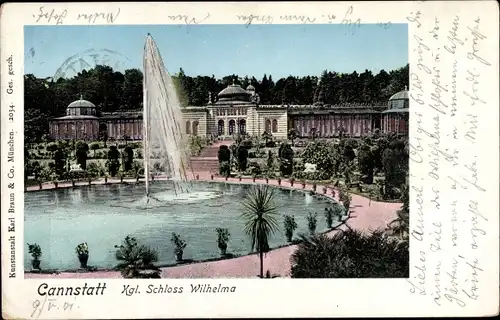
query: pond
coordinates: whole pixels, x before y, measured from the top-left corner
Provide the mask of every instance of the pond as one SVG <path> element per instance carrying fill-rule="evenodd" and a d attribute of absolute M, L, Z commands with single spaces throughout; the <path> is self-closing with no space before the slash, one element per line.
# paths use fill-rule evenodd
<path fill-rule="evenodd" d="M 115 257 L 115 245 L 120 245 L 123 239 L 128 235 L 136 237 L 140 244 L 144 244 L 158 250 L 159 258 L 157 265 L 175 263 L 174 248 L 170 240 L 172 232 L 179 234 L 187 243 L 184 253 L 184 259 L 202 260 L 220 257 L 215 228 L 228 228 L 231 235 L 226 252 L 237 255 L 244 255 L 250 253 L 250 246 L 248 238 L 243 231 L 245 220 L 241 217 L 243 200 L 250 185 L 215 182 L 192 182 L 191 192 L 196 196 L 189 197 L 189 201 L 168 202 L 161 205 L 147 207 L 136 205 L 144 202 L 145 189 L 143 184 L 117 184 L 86 186 L 71 188 L 30 192 L 25 193 L 25 243 L 36 243 L 40 245 L 43 253 L 41 260 L 41 269 L 56 269 L 60 270 L 79 269 L 79 263 L 75 251 L 77 245 L 84 242 L 88 243 L 90 253 L 88 265 L 100 268 L 114 268 L 118 262 Z M 326 224 L 323 212 L 325 207 L 331 205 L 329 200 L 321 196 L 311 196 L 308 192 L 276 188 L 275 202 L 279 207 L 278 221 L 281 229 L 269 239 L 271 248 L 286 244 L 286 240 L 283 229 L 283 215 L 294 215 L 298 226 L 295 235 L 308 232 L 306 216 L 311 212 L 318 212 L 317 232 L 326 231 Z M 156 181 L 151 185 L 152 195 L 161 200 L 172 194 L 172 183 L 167 181 Z M 25 270 L 31 270 L 31 258 L 26 247 L 25 252 Z"/>

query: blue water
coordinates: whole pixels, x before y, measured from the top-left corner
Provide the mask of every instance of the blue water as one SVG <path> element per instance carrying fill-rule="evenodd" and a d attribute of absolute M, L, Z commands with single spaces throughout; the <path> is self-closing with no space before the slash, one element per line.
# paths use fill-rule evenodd
<path fill-rule="evenodd" d="M 231 235 L 226 252 L 241 255 L 251 252 L 249 242 L 243 231 L 245 220 L 241 217 L 242 207 L 241 202 L 250 186 L 238 184 L 195 182 L 192 187 L 192 192 L 199 198 L 168 204 L 151 203 L 149 207 L 144 205 L 144 185 L 102 185 L 25 193 L 25 243 L 38 243 L 42 249 L 41 265 L 43 269 L 77 269 L 79 264 L 74 247 L 83 242 L 87 242 L 90 250 L 89 265 L 101 268 L 110 268 L 117 265 L 114 246 L 120 244 L 127 235 L 135 236 L 141 244 L 146 244 L 159 251 L 159 264 L 175 263 L 173 247 L 170 241 L 172 232 L 178 233 L 187 243 L 184 253 L 184 259 L 200 260 L 219 257 L 216 228 L 228 228 Z M 318 212 L 317 233 L 327 229 L 323 212 L 329 202 L 321 196 L 311 196 L 306 192 L 277 189 L 276 204 L 280 206 L 278 219 L 281 229 L 269 240 L 272 248 L 286 243 L 283 228 L 283 214 L 294 215 L 298 226 L 295 235 L 308 232 L 306 216 L 310 212 Z M 158 195 L 159 200 L 173 196 L 170 191 L 172 185 L 168 182 L 154 182 L 152 186 L 152 195 Z M 26 248 L 25 253 L 25 269 L 30 270 L 31 260 Z"/>

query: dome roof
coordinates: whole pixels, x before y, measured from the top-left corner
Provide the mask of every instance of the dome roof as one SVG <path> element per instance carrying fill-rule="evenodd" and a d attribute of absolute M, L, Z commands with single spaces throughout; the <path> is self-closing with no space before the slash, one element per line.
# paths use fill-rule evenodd
<path fill-rule="evenodd" d="M 402 109 L 408 109 L 409 107 L 409 93 L 406 87 L 405 88 L 405 89 L 401 91 L 396 93 L 389 98 L 388 104 L 388 108 L 389 110 Z"/>
<path fill-rule="evenodd" d="M 396 93 L 389 98 L 389 101 L 393 100 L 408 99 L 409 99 L 409 94 L 407 89 L 405 86 L 405 90 L 403 90 L 399 92 Z"/>
<path fill-rule="evenodd" d="M 248 85 L 246 89 L 248 91 L 255 91 L 255 87 L 252 85 Z"/>
<path fill-rule="evenodd" d="M 244 96 L 248 95 L 248 92 L 242 88 L 241 87 L 241 86 L 235 84 L 231 84 L 233 85 L 230 85 L 226 88 L 219 92 L 218 97 L 222 98 L 225 97 L 240 96 Z"/>
<path fill-rule="evenodd" d="M 69 104 L 67 108 L 76 108 L 85 107 L 92 108 L 96 108 L 96 106 L 92 103 L 86 100 L 81 99 L 79 100 L 73 101 L 73 102 Z"/>

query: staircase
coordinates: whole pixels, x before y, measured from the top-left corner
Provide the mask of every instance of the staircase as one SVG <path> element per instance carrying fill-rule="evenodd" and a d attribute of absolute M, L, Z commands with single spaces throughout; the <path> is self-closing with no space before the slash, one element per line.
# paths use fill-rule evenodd
<path fill-rule="evenodd" d="M 219 170 L 218 154 L 219 146 L 224 145 L 230 146 L 232 143 L 232 141 L 218 141 L 210 146 L 204 148 L 199 156 L 195 157 L 191 157 L 190 162 L 190 168 L 193 173 L 208 172 L 215 174 L 217 174 Z"/>

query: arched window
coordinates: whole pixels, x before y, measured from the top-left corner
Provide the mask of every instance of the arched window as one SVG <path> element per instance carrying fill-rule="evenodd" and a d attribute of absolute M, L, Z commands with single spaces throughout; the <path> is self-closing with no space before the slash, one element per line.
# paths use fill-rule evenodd
<path fill-rule="evenodd" d="M 246 135 L 246 123 L 245 119 L 241 119 L 239 122 L 239 133 L 244 135 L 245 133 Z"/>
<path fill-rule="evenodd" d="M 191 134 L 191 124 L 189 120 L 187 121 L 186 122 L 186 129 L 185 127 L 186 134 Z"/>
<path fill-rule="evenodd" d="M 235 129 L 235 120 L 230 120 L 229 123 L 229 135 L 233 135 L 235 132 L 234 133 Z"/>
<path fill-rule="evenodd" d="M 275 119 L 273 119 L 272 122 L 272 133 L 276 133 L 278 130 L 278 121 Z"/>
<path fill-rule="evenodd" d="M 218 123 L 218 135 L 220 136 L 224 135 L 224 120 L 219 120 Z"/>
<path fill-rule="evenodd" d="M 271 121 L 270 119 L 266 119 L 265 124 L 265 130 L 267 133 L 271 133 Z"/>
<path fill-rule="evenodd" d="M 197 136 L 198 134 L 198 128 L 199 122 L 197 121 L 193 121 L 192 126 L 192 135 Z"/>

